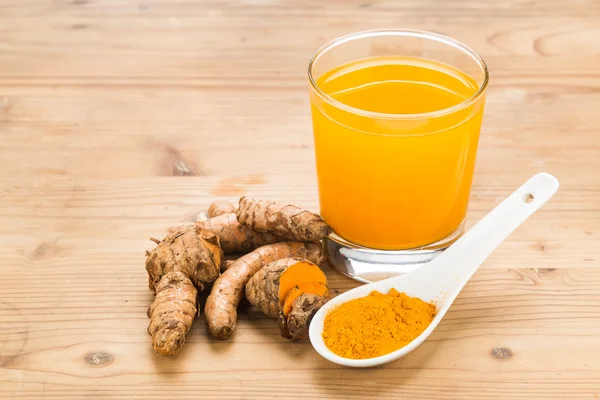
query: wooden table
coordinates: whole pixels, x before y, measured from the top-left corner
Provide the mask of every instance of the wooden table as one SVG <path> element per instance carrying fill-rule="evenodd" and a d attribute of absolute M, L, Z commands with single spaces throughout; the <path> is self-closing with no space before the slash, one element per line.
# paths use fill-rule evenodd
<path fill-rule="evenodd" d="M 365 399 L 594 399 L 600 397 L 600 72 L 600 2 L 593 0 L 570 1 L 394 0 L 325 1 L 243 0 L 0 0 L 0 398 L 5 399 L 188 399 L 263 399 L 272 398 Z M 242 313 L 234 340 L 220 342 L 210 339 L 203 319 L 197 320 L 180 355 L 163 359 L 152 351 L 145 312 L 152 299 L 144 267 L 144 250 L 152 247 L 149 236 L 162 236 L 170 225 L 189 222 L 215 198 L 235 199 L 242 194 L 295 202 L 314 209 L 318 208 L 305 68 L 313 51 L 327 41 L 348 32 L 377 27 L 411 27 L 442 32 L 473 46 L 488 61 L 492 75 L 469 216 L 472 224 L 532 174 L 543 170 L 555 174 L 563 183 L 557 196 L 502 245 L 471 280 L 431 339 L 410 355 L 385 367 L 366 370 L 343 369 L 320 358 L 307 342 L 289 343 L 280 338 L 275 322 L 250 309 Z M 328 270 L 335 294 L 355 286 L 354 282 Z"/>

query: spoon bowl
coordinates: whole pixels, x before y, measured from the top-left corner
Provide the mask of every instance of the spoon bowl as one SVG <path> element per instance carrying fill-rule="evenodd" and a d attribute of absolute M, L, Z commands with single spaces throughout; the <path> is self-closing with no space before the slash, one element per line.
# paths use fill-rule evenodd
<path fill-rule="evenodd" d="M 554 195 L 558 189 L 559 184 L 556 178 L 546 173 L 540 173 L 530 179 L 488 214 L 472 228 L 439 256 L 413 272 L 357 287 L 334 298 L 327 303 L 317 312 L 312 321 L 309 330 L 310 341 L 317 352 L 326 359 L 338 364 L 353 367 L 370 367 L 388 363 L 406 355 L 423 343 L 440 322 L 464 286 L 484 261 L 510 234 Z M 387 293 L 393 288 L 410 296 L 436 304 L 436 314 L 432 322 L 420 335 L 407 345 L 395 351 L 378 357 L 366 359 L 349 359 L 333 353 L 326 345 L 322 336 L 325 318 L 330 311 L 347 301 L 366 296 L 373 291 Z"/>

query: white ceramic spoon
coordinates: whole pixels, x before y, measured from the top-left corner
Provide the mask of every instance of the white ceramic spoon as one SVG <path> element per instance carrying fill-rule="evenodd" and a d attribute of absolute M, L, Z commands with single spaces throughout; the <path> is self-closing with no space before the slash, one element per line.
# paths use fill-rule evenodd
<path fill-rule="evenodd" d="M 464 286 L 488 256 L 518 227 L 553 196 L 559 187 L 557 179 L 550 174 L 540 173 L 529 180 L 488 214 L 464 235 L 440 255 L 425 265 L 410 273 L 361 286 L 344 293 L 329 301 L 314 317 L 311 323 L 309 332 L 311 343 L 320 355 L 337 364 L 354 367 L 369 367 L 387 363 L 404 356 L 422 344 L 440 322 Z M 427 301 L 434 301 L 437 305 L 437 313 L 433 321 L 423 333 L 403 348 L 380 357 L 358 360 L 341 357 L 330 351 L 325 344 L 322 337 L 325 316 L 334 308 L 347 301 L 368 295 L 373 289 L 386 294 L 392 288 Z"/>

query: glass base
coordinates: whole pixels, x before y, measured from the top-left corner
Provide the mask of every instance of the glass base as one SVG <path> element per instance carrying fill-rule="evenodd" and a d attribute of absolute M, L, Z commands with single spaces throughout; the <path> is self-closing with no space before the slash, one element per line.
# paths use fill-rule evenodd
<path fill-rule="evenodd" d="M 464 233 L 464 220 L 456 231 L 444 239 L 430 245 L 413 249 L 392 251 L 367 248 L 350 242 L 333 233 L 325 239 L 325 249 L 327 257 L 334 268 L 346 275 L 358 281 L 366 283 L 377 281 L 410 272 L 427 263 L 440 254 Z"/>

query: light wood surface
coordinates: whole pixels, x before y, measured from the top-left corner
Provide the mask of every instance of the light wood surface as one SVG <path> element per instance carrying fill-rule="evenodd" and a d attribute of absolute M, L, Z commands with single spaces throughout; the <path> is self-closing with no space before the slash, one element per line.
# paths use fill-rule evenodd
<path fill-rule="evenodd" d="M 0 0 L 0 399 L 188 399 L 290 399 L 595 399 L 600 397 L 600 4 L 595 0 L 568 1 L 416 0 L 303 1 L 285 0 Z M 563 183 L 556 197 L 503 244 L 472 279 L 433 336 L 409 356 L 380 368 L 361 370 L 344 369 L 319 358 L 308 342 L 287 343 L 280 337 L 275 323 L 252 310 L 242 311 L 237 332 L 228 343 L 209 339 L 203 318 L 197 320 L 180 355 L 164 359 L 152 351 L 145 312 L 152 298 L 143 264 L 149 236 L 162 236 L 169 225 L 190 221 L 215 198 L 235 199 L 242 194 L 295 202 L 314 209 L 318 208 L 306 79 L 307 63 L 314 49 L 337 36 L 361 29 L 403 27 L 431 30 L 450 35 L 474 47 L 487 61 L 492 73 L 468 223 L 472 223 L 536 171 L 553 172 Z M 337 294 L 356 285 L 348 279 L 328 270 L 332 288 Z"/>

